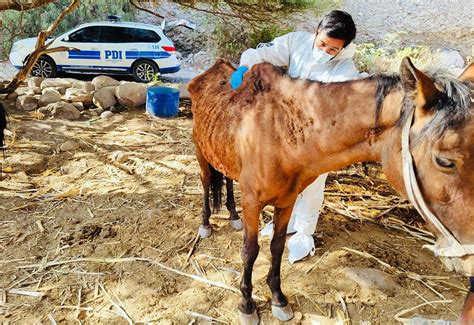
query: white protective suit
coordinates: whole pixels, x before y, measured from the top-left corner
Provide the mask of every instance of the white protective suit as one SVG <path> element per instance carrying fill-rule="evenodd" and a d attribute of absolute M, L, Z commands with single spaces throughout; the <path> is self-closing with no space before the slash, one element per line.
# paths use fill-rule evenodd
<path fill-rule="evenodd" d="M 242 53 L 240 64 L 250 67 L 261 62 L 268 62 L 278 66 L 286 66 L 288 70 L 288 75 L 295 78 L 315 80 L 323 82 L 333 82 L 361 78 L 352 59 L 355 52 L 355 45 L 351 43 L 343 49 L 327 63 L 317 64 L 313 58 L 312 52 L 316 34 L 305 32 L 294 32 L 276 38 L 270 43 L 260 45 L 257 49 L 249 49 Z M 292 212 L 288 227 L 288 233 L 297 232 L 288 240 L 289 260 L 291 264 L 309 254 L 313 255 L 315 250 L 314 241 L 312 237 L 315 231 L 319 216 L 319 211 L 323 202 L 325 182 L 327 177 L 327 173 L 320 176 L 299 195 Z M 274 224 L 270 223 L 260 232 L 264 235 L 272 236 Z"/>

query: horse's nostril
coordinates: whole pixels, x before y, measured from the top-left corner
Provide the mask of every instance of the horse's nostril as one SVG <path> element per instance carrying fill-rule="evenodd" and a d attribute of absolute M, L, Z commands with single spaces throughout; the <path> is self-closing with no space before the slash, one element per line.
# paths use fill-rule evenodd
<path fill-rule="evenodd" d="M 224 85 L 228 82 L 225 80 L 220 80 L 219 85 L 223 86 Z"/>

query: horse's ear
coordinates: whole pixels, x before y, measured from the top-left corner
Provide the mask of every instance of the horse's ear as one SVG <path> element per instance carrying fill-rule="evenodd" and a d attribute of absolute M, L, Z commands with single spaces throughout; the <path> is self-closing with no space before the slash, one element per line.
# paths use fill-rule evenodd
<path fill-rule="evenodd" d="M 400 73 L 402 84 L 405 90 L 413 93 L 416 100 L 417 108 L 428 110 L 441 98 L 442 94 L 436 87 L 435 84 L 431 78 L 416 68 L 411 61 L 409 57 L 405 57 L 402 61 L 400 68 Z"/>
<path fill-rule="evenodd" d="M 459 80 L 462 81 L 467 81 L 474 82 L 474 63 L 471 63 L 461 74 L 459 77 Z"/>

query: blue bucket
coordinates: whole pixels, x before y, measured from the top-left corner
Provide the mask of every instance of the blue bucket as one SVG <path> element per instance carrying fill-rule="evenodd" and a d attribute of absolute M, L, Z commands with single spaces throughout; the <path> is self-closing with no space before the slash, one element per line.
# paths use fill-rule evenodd
<path fill-rule="evenodd" d="M 164 87 L 154 86 L 147 89 L 147 93 L 146 104 L 146 111 L 150 114 L 157 117 L 175 117 L 178 115 L 179 97 L 179 89 Z"/>

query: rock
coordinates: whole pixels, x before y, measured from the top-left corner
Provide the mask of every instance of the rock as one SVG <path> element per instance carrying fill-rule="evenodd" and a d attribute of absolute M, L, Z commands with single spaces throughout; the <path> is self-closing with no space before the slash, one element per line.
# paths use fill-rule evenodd
<path fill-rule="evenodd" d="M 114 115 L 112 112 L 108 111 L 104 111 L 104 112 L 100 114 L 100 117 L 103 119 L 108 119 Z"/>
<path fill-rule="evenodd" d="M 71 104 L 77 109 L 80 111 L 83 111 L 84 109 L 84 104 L 81 102 L 72 102 Z"/>
<path fill-rule="evenodd" d="M 48 87 L 43 89 L 42 88 L 41 94 L 45 94 L 45 93 L 53 91 L 54 92 L 55 92 L 60 95 L 61 93 L 54 87 Z"/>
<path fill-rule="evenodd" d="M 63 87 L 53 87 L 61 94 L 65 94 L 66 90 L 67 89 L 69 88 Z"/>
<path fill-rule="evenodd" d="M 436 52 L 434 56 L 434 61 L 435 65 L 439 68 L 448 69 L 459 68 L 463 68 L 465 64 L 464 61 L 463 57 L 461 56 L 459 52 L 453 49 L 444 49 Z"/>
<path fill-rule="evenodd" d="M 32 93 L 31 89 L 28 87 L 19 87 L 15 90 L 16 92 L 19 96 L 20 96 L 30 93 Z"/>
<path fill-rule="evenodd" d="M 133 107 L 137 107 L 145 104 L 148 86 L 146 84 L 133 82 L 128 82 L 130 83 L 125 83 L 120 85 L 116 88 L 115 95 L 119 103 L 124 106 Z"/>
<path fill-rule="evenodd" d="M 72 88 L 82 90 L 87 93 L 91 93 L 91 92 L 95 91 L 95 86 L 91 83 L 93 82 L 80 81 L 76 81 L 72 86 Z"/>
<path fill-rule="evenodd" d="M 119 81 L 116 80 L 110 77 L 101 75 L 94 78 L 91 83 L 94 85 L 96 91 L 105 87 L 113 86 L 117 86 L 120 84 Z"/>
<path fill-rule="evenodd" d="M 343 274 L 355 282 L 363 289 L 374 290 L 378 290 L 390 294 L 401 288 L 393 279 L 390 275 L 384 272 L 377 269 L 371 268 L 346 268 L 343 270 Z"/>
<path fill-rule="evenodd" d="M 122 163 L 126 162 L 129 158 L 128 154 L 126 154 L 122 151 L 114 151 L 111 155 L 111 159 L 114 161 L 121 163 Z"/>
<path fill-rule="evenodd" d="M 80 148 L 80 144 L 79 144 L 76 142 L 69 140 L 68 140 L 61 145 L 59 149 L 64 152 L 65 151 L 71 151 L 76 150 Z"/>
<path fill-rule="evenodd" d="M 43 89 L 49 87 L 60 87 L 69 88 L 72 86 L 73 82 L 74 79 L 53 78 L 49 78 L 44 80 L 41 82 L 41 89 Z"/>
<path fill-rule="evenodd" d="M 52 117 L 62 119 L 73 120 L 78 119 L 81 115 L 79 110 L 73 105 L 69 103 L 60 101 L 62 102 L 58 102 L 51 104 L 50 104 L 40 110 L 43 113 L 47 114 L 49 113 Z"/>
<path fill-rule="evenodd" d="M 38 107 L 38 99 L 31 95 L 21 95 L 23 96 L 19 96 L 16 100 L 16 108 L 18 109 L 22 109 L 26 111 L 32 111 L 37 109 Z"/>
<path fill-rule="evenodd" d="M 179 84 L 180 95 L 180 99 L 190 99 L 190 94 L 188 90 L 187 89 L 188 84 Z"/>
<path fill-rule="evenodd" d="M 62 98 L 60 93 L 56 90 L 48 90 L 50 91 L 45 91 L 40 97 L 38 102 L 38 106 L 41 107 L 46 106 L 50 104 L 55 103 L 59 101 L 61 101 Z"/>
<path fill-rule="evenodd" d="M 5 160 L 5 164 L 11 167 L 15 171 L 20 172 L 24 172 L 28 174 L 32 173 L 37 174 L 43 172 L 47 165 L 47 156 L 35 152 L 30 150 L 22 150 L 17 152 L 11 150 L 6 161 Z"/>
<path fill-rule="evenodd" d="M 93 102 L 93 96 L 91 93 L 79 88 L 68 88 L 66 91 L 64 98 L 69 101 L 74 102 L 82 102 L 86 107 L 91 105 Z"/>
<path fill-rule="evenodd" d="M 93 94 L 93 101 L 94 105 L 103 109 L 107 109 L 116 104 L 115 91 L 117 87 L 115 86 L 111 86 L 107 87 L 101 88 Z"/>
<path fill-rule="evenodd" d="M 18 93 L 14 91 L 14 92 L 11 93 L 6 96 L 6 99 L 9 100 L 16 100 L 18 97 Z"/>
<path fill-rule="evenodd" d="M 28 87 L 31 88 L 41 87 L 41 83 L 45 80 L 44 79 L 43 77 L 32 77 L 28 79 Z"/>

